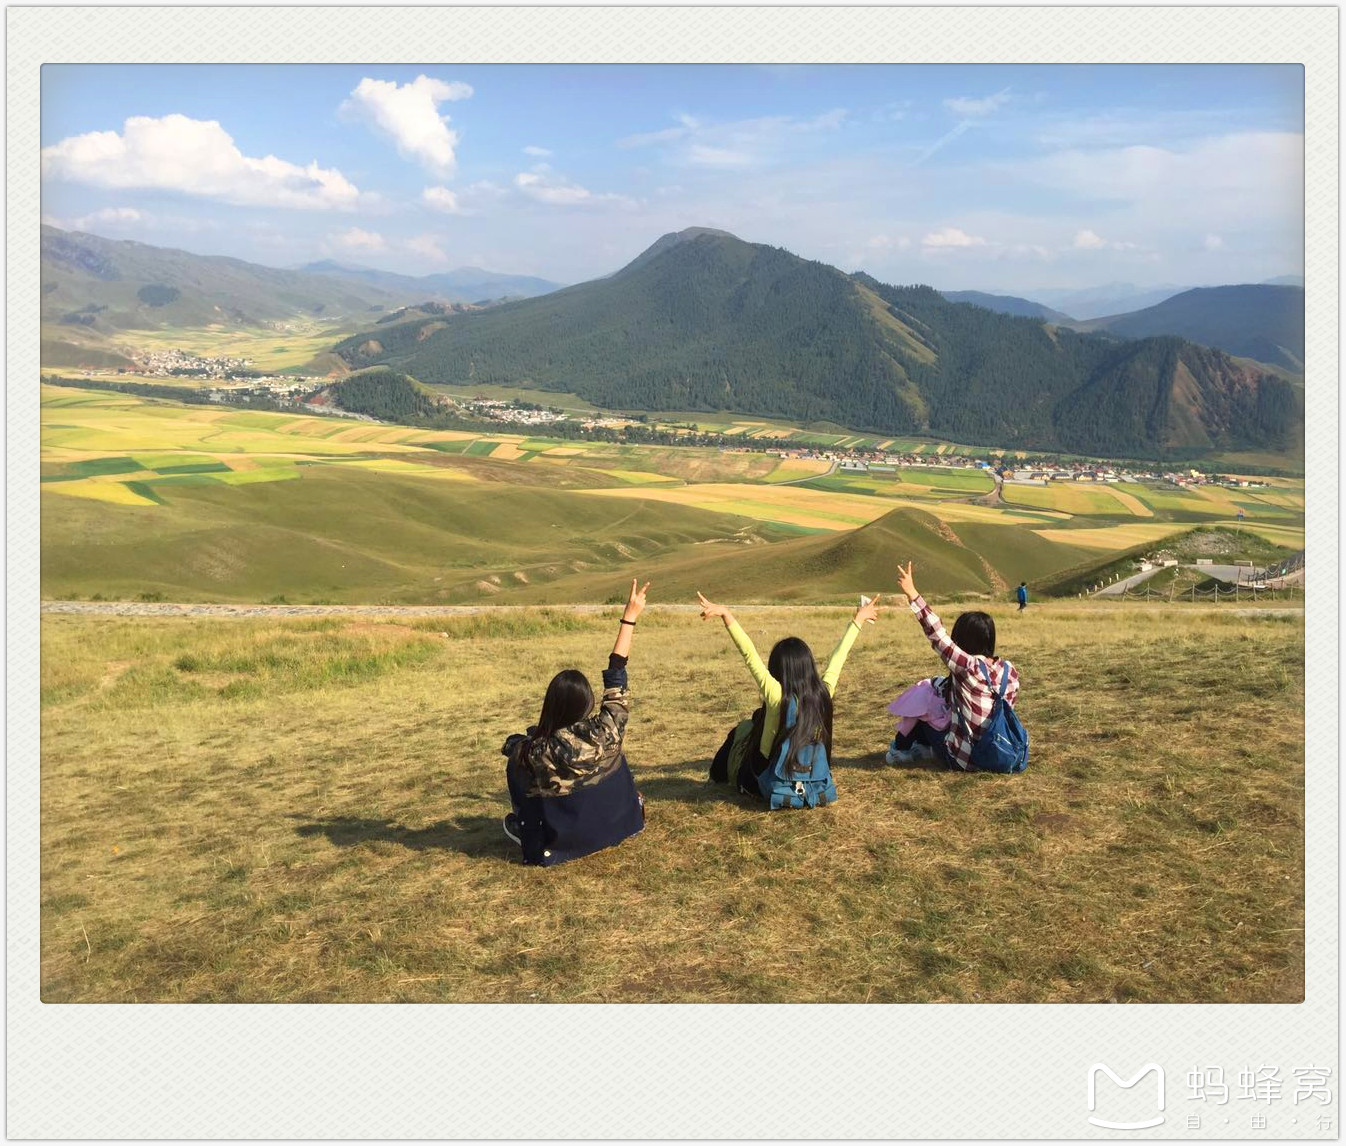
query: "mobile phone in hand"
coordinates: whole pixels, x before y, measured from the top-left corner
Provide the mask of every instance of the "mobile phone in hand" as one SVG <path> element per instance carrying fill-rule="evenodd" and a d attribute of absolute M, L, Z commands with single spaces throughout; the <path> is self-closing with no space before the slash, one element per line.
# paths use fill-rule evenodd
<path fill-rule="evenodd" d="M 872 599 L 865 595 L 861 594 L 859 600 L 860 607 L 864 607 L 870 603 Z M 872 617 L 865 622 L 871 624 L 875 623 Z"/>

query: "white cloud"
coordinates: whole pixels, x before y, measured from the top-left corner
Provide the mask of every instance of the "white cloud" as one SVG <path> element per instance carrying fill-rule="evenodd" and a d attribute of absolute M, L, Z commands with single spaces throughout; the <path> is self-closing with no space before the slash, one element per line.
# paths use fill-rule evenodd
<path fill-rule="evenodd" d="M 1224 248 L 1224 241 L 1221 236 L 1214 234 L 1206 234 L 1204 241 L 1204 248 L 1208 251 L 1216 251 Z"/>
<path fill-rule="evenodd" d="M 166 190 L 207 197 L 231 204 L 309 209 L 353 209 L 360 199 L 360 191 L 335 168 L 322 168 L 314 161 L 302 167 L 270 155 L 261 158 L 245 157 L 219 122 L 195 120 L 177 113 L 161 117 L 130 117 L 124 122 L 122 132 L 104 131 L 72 136 L 41 150 L 42 178 L 61 179 L 107 187 Z"/>
<path fill-rule="evenodd" d="M 809 131 L 834 130 L 840 127 L 850 112 L 844 108 L 837 108 L 805 120 L 799 121 L 792 124 L 793 130 L 805 132 Z"/>
<path fill-rule="evenodd" d="M 872 236 L 867 240 L 866 246 L 871 250 L 878 251 L 894 249 L 905 250 L 910 247 L 910 239 L 905 236 L 899 236 L 895 238 L 885 233 L 880 233 Z"/>
<path fill-rule="evenodd" d="M 435 263 L 448 263 L 448 257 L 440 247 L 438 237 L 432 234 L 426 233 L 405 240 L 404 247 L 412 253 L 428 261 Z"/>
<path fill-rule="evenodd" d="M 449 177 L 455 170 L 458 135 L 448 127 L 449 116 L 439 113 L 438 104 L 469 98 L 473 93 L 471 86 L 458 81 L 449 82 L 422 75 L 400 87 L 396 82 L 363 78 L 340 108 L 342 115 L 364 120 L 392 139 L 403 157 L 419 163 L 428 170 L 443 177 Z"/>
<path fill-rule="evenodd" d="M 922 246 L 928 249 L 943 249 L 977 247 L 986 245 L 986 240 L 981 237 L 970 235 L 957 228 L 947 227 L 925 235 L 922 241 Z"/>
<path fill-rule="evenodd" d="M 919 165 L 974 126 L 974 121 L 965 119 L 958 123 L 944 135 L 928 146 L 913 160 L 910 166 L 914 167 Z"/>
<path fill-rule="evenodd" d="M 1076 249 L 1091 250 L 1101 249 L 1107 246 L 1107 241 L 1090 229 L 1082 229 L 1076 233 L 1072 244 Z"/>
<path fill-rule="evenodd" d="M 328 242 L 335 247 L 349 251 L 369 253 L 386 251 L 387 247 L 386 241 L 381 234 L 356 227 L 352 227 L 343 231 L 333 232 L 328 235 Z"/>
<path fill-rule="evenodd" d="M 631 207 L 637 204 L 627 196 L 613 193 L 596 193 L 560 175 L 552 173 L 546 164 L 539 164 L 531 171 L 517 174 L 514 181 L 516 187 L 520 192 L 536 201 L 553 206 L 587 206 L 608 204 Z"/>
<path fill-rule="evenodd" d="M 543 147 L 532 145 L 522 148 L 524 154 L 534 157 L 545 158 L 550 157 L 554 154 L 552 150 Z"/>
<path fill-rule="evenodd" d="M 631 148 L 666 142 L 671 142 L 686 137 L 692 130 L 685 126 L 680 126 L 629 135 L 618 140 L 616 145 L 623 148 Z"/>
<path fill-rule="evenodd" d="M 126 207 L 110 207 L 101 209 L 80 217 L 69 220 L 67 229 L 84 230 L 92 226 L 119 227 L 133 226 L 148 223 L 150 219 L 149 214 L 136 208 Z"/>
<path fill-rule="evenodd" d="M 695 166 L 718 168 L 742 168 L 750 165 L 753 159 L 748 153 L 727 148 L 715 147 L 694 143 L 688 150 L 686 156 L 688 162 Z"/>
<path fill-rule="evenodd" d="M 459 196 L 449 188 L 442 186 L 431 186 L 424 189 L 422 193 L 422 200 L 429 208 L 448 214 L 461 214 L 465 212 L 459 201 Z"/>
<path fill-rule="evenodd" d="M 1009 87 L 985 98 L 956 97 L 943 100 L 944 106 L 953 113 L 963 118 L 979 118 L 989 115 L 1010 100 Z"/>

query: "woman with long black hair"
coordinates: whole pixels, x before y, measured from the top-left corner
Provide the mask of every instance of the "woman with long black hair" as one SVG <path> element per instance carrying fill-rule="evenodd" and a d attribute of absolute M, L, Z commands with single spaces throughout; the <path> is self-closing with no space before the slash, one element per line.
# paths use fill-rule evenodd
<path fill-rule="evenodd" d="M 576 668 L 557 673 L 548 685 L 537 724 L 506 739 L 501 751 L 508 759 L 505 772 L 513 809 L 505 818 L 504 833 L 521 847 L 524 863 L 550 866 L 615 845 L 644 828 L 644 806 L 623 753 L 624 735 L 631 707 L 626 668 L 634 629 L 645 606 L 649 582 L 642 587 L 633 579 L 608 666 L 602 673 L 604 689 L 600 708 L 594 713 L 594 694 L 588 679 Z"/>
<path fill-rule="evenodd" d="M 798 637 L 787 637 L 776 643 L 764 665 L 751 639 L 726 607 L 712 602 L 698 592 L 702 619 L 721 618 L 759 688 L 763 702 L 760 737 L 750 745 L 736 774 L 738 790 L 765 800 L 772 807 L 812 807 L 835 801 L 837 794 L 830 767 L 833 710 L 832 697 L 847 656 L 864 623 L 878 617 L 878 596 L 858 609 L 820 676 L 810 647 Z"/>

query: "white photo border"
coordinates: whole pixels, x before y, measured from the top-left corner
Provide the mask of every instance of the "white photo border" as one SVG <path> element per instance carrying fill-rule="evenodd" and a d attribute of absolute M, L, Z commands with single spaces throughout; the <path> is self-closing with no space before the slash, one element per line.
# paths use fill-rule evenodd
<path fill-rule="evenodd" d="M 1338 9 L 1331 7 L 149 7 L 17 7 L 7 9 L 7 770 L 7 1133 L 13 1137 L 546 1137 L 829 1137 L 1108 1138 L 1085 1121 L 1085 1071 L 1100 1058 L 1127 1074 L 1152 1061 L 1170 1064 L 1170 1109 L 1180 1110 L 1182 1071 L 1201 1061 L 1331 1065 L 1339 1100 L 1338 1026 L 1337 739 L 1338 596 L 1327 574 L 1312 584 L 1307 601 L 1306 1002 L 1280 1005 L 655 1006 L 527 1005 L 44 1005 L 39 1001 L 38 442 L 40 67 L 46 63 L 399 63 L 440 59 L 451 63 L 1298 63 L 1305 67 L 1308 531 L 1325 567 L 1339 546 L 1332 486 L 1338 448 Z M 793 1093 L 749 1097 L 745 1066 L 782 1053 L 811 1076 Z M 1326 1137 L 1307 1116 L 1275 1136 Z M 1234 1129 L 1215 1126 L 1184 1137 L 1225 1137 Z M 1168 1138 L 1172 1126 L 1132 1134 Z"/>

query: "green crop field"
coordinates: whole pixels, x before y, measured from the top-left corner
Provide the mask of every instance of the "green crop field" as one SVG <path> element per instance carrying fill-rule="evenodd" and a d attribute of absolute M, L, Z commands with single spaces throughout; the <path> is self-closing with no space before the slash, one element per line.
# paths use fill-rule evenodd
<path fill-rule="evenodd" d="M 839 802 L 812 812 L 769 813 L 704 781 L 708 761 L 727 728 L 755 704 L 749 678 L 720 625 L 654 609 L 643 618 L 630 663 L 634 705 L 625 748 L 649 807 L 646 831 L 617 848 L 555 870 L 523 869 L 498 826 L 507 806 L 499 743 L 536 718 L 542 680 L 572 664 L 595 676 L 609 648 L 616 619 L 540 609 L 466 618 L 270 620 L 45 616 L 42 625 L 41 997 L 48 1002 L 722 1001 L 729 1002 L 1300 1002 L 1304 996 L 1303 613 L 1064 603 L 996 609 L 1002 651 L 1022 668 L 1020 712 L 1034 738 L 1031 768 L 1017 778 L 883 766 L 891 696 L 938 664 L 907 611 L 893 607 L 859 638 L 837 690 L 834 754 Z M 843 611 L 743 611 L 742 619 L 761 649 L 790 632 L 827 651 L 847 622 Z"/>
<path fill-rule="evenodd" d="M 918 556 L 956 592 L 997 596 L 1019 580 L 1041 580 L 1114 562 L 1119 554 L 1204 523 L 1230 523 L 1244 507 L 1246 536 L 1272 541 L 1288 553 L 1303 546 L 1302 483 L 1284 482 L 1267 491 L 1145 486 L 1011 490 L 1004 505 L 978 503 L 992 485 L 981 471 L 935 467 L 816 476 L 828 463 L 759 453 L 487 435 L 146 399 L 116 393 L 42 387 L 42 586 L 46 597 L 322 602 L 592 602 L 612 573 L 646 569 L 683 591 L 736 592 L 743 600 L 818 603 L 847 599 L 867 587 L 890 556 Z"/>

